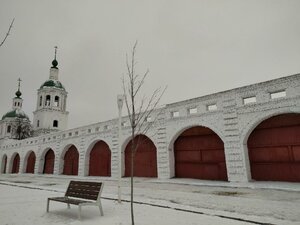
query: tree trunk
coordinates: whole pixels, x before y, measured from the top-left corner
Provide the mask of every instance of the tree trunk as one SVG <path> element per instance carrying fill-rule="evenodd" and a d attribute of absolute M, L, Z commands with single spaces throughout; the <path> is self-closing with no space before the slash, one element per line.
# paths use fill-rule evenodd
<path fill-rule="evenodd" d="M 133 183 L 134 167 L 134 155 L 135 145 L 134 134 L 134 130 L 132 133 L 132 138 L 131 155 L 131 217 L 132 225 L 136 224 L 134 222 L 134 217 L 133 200 Z"/>

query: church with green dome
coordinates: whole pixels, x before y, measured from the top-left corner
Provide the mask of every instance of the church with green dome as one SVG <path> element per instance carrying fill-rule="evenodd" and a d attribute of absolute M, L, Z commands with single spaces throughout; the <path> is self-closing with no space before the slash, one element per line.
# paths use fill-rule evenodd
<path fill-rule="evenodd" d="M 58 62 L 56 58 L 56 54 L 57 48 L 55 48 L 55 55 L 50 71 L 49 79 L 42 83 L 42 84 L 38 90 L 37 97 L 37 107 L 33 114 L 33 121 L 32 125 L 29 118 L 22 109 L 23 100 L 21 96 L 20 85 L 21 79 L 18 80 L 18 89 L 13 100 L 12 109 L 3 115 L 0 121 L 0 139 L 23 139 L 28 137 L 40 135 L 67 129 L 67 121 L 68 113 L 66 110 L 67 93 L 63 85 L 58 79 L 59 70 L 58 67 Z"/>
<path fill-rule="evenodd" d="M 12 110 L 11 110 L 3 115 L 1 120 L 0 121 L 0 139 L 6 138 L 19 139 L 23 139 L 32 136 L 32 128 L 31 123 L 28 116 L 26 114 L 22 109 L 23 100 L 21 96 L 22 94 L 20 90 L 20 85 L 21 79 L 18 79 L 18 89 L 16 93 L 14 94 L 16 95 L 13 99 L 12 106 Z"/>

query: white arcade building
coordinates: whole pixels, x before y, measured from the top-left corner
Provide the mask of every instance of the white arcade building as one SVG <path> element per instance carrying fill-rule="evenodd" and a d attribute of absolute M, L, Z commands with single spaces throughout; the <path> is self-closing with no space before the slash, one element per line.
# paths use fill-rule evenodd
<path fill-rule="evenodd" d="M 151 177 L 160 179 L 181 178 L 188 178 L 234 182 L 277 181 L 300 182 L 300 74 L 277 79 L 166 105 L 162 110 L 153 112 L 153 117 L 159 113 L 158 119 L 147 134 L 138 134 L 143 140 L 136 153 L 134 175 L 138 177 Z M 9 127 L 9 121 L 17 117 L 17 113 L 9 113 L 0 120 L 0 173 L 25 173 L 65 175 L 118 177 L 118 165 L 120 160 L 122 164 L 122 176 L 129 176 L 130 166 L 129 162 L 130 136 L 130 129 L 127 125 L 128 118 L 122 117 L 121 145 L 119 147 L 118 118 L 68 130 L 67 125 L 68 114 L 66 110 L 67 92 L 58 79 L 58 62 L 54 58 L 50 72 L 50 78 L 42 84 L 37 93 L 37 104 L 34 113 L 33 126 L 36 136 L 21 140 L 11 139 Z M 18 95 L 13 101 L 21 104 L 13 107 L 14 112 L 21 112 L 22 101 Z M 118 153 L 121 146 L 122 151 L 120 159 Z M 23 116 L 28 118 L 23 112 Z"/>

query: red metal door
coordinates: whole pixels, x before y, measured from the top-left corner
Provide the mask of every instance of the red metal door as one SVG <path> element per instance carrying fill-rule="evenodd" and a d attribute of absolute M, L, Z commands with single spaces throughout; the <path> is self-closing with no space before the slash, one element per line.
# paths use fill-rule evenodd
<path fill-rule="evenodd" d="M 253 130 L 248 139 L 248 147 L 251 170 L 252 177 L 254 180 L 275 181 L 282 181 L 299 182 L 300 180 L 300 114 L 285 114 L 272 117 L 264 121 Z"/>
<path fill-rule="evenodd" d="M 94 146 L 90 153 L 89 166 L 89 176 L 111 176 L 111 152 L 108 145 L 104 142 L 102 141 L 98 141 Z"/>
<path fill-rule="evenodd" d="M 174 144 L 175 164 L 175 177 L 186 178 L 192 178 L 210 180 L 223 180 L 227 181 L 227 173 L 225 160 L 224 145 L 222 141 L 217 134 L 208 128 L 198 126 L 189 129 L 183 132 L 177 139 Z"/>
<path fill-rule="evenodd" d="M 15 156 L 13 162 L 12 173 L 18 173 L 19 171 L 20 162 L 20 158 L 19 154 L 15 154 L 17 155 Z"/>
<path fill-rule="evenodd" d="M 27 162 L 26 173 L 34 173 L 34 170 L 36 158 L 35 153 L 32 151 L 28 157 Z"/>
<path fill-rule="evenodd" d="M 65 154 L 64 159 L 64 165 L 63 174 L 68 175 L 78 175 L 78 170 L 79 154 L 76 147 L 73 144 L 67 151 Z"/>
<path fill-rule="evenodd" d="M 7 161 L 7 157 L 8 156 L 4 155 L 2 161 L 3 165 L 2 169 L 3 167 L 2 173 L 5 174 L 6 172 Z"/>
<path fill-rule="evenodd" d="M 46 174 L 53 174 L 54 166 L 55 155 L 52 149 L 49 149 L 46 154 L 45 157 L 44 168 L 43 173 Z"/>
<path fill-rule="evenodd" d="M 144 135 L 139 135 L 135 137 L 135 143 L 139 143 L 137 147 L 137 148 L 134 159 L 134 171 L 133 173 L 135 177 L 157 177 L 157 163 L 156 148 L 152 141 L 147 137 Z M 126 147 L 125 152 L 125 177 L 129 177 L 131 173 L 131 151 L 132 141 L 130 141 Z"/>

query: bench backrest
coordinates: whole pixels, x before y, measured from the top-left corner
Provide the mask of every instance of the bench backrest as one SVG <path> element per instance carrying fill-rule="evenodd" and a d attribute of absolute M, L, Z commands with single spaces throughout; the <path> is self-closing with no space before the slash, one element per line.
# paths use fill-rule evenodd
<path fill-rule="evenodd" d="M 69 197 L 73 197 L 91 200 L 96 200 L 100 199 L 101 194 L 103 186 L 103 183 L 99 182 L 95 182 L 79 181 L 70 181 L 69 185 L 65 194 L 65 196 Z"/>

